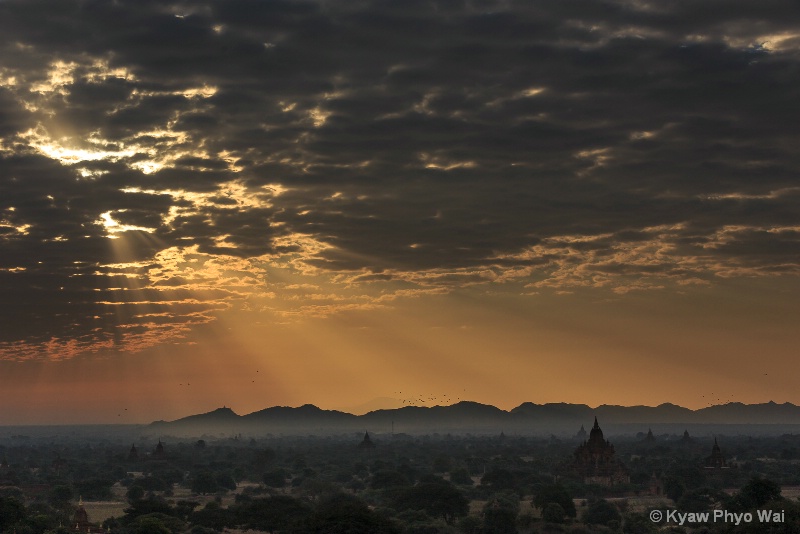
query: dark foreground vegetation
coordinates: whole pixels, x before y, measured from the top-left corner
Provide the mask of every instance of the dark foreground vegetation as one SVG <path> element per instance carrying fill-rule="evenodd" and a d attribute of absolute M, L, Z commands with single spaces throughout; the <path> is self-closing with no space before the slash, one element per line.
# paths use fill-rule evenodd
<path fill-rule="evenodd" d="M 36 439 L 18 435 L 0 440 L 0 532 L 27 534 L 82 532 L 142 533 L 194 533 L 233 532 L 390 534 L 478 533 L 701 532 L 800 533 L 800 436 L 764 437 L 718 437 L 730 467 L 726 469 L 704 468 L 714 440 L 682 440 L 677 436 L 659 436 L 652 442 L 640 437 L 613 439 L 617 455 L 628 471 L 631 482 L 612 486 L 588 484 L 569 467 L 578 441 L 507 436 L 391 435 L 372 436 L 370 448 L 361 434 L 335 437 L 206 437 L 198 441 L 163 437 L 163 453 L 156 453 L 157 442 L 141 438 L 133 455 L 130 443 L 100 438 Z M 650 521 L 650 511 L 704 512 L 716 509 L 739 513 L 772 510 L 783 513 L 781 522 L 678 524 Z"/>

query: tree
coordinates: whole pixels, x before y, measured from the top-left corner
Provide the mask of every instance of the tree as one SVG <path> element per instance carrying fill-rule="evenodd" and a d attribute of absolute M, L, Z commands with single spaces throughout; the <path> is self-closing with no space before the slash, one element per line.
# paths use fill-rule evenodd
<path fill-rule="evenodd" d="M 476 516 L 472 515 L 467 516 L 462 518 L 458 523 L 458 527 L 460 531 L 466 534 L 480 534 L 482 529 L 481 528 L 481 521 Z"/>
<path fill-rule="evenodd" d="M 159 517 L 151 516 L 143 516 L 136 521 L 131 527 L 130 531 L 136 534 L 172 534 L 172 532 Z"/>
<path fill-rule="evenodd" d="M 144 518 L 156 518 L 171 532 L 176 534 L 185 532 L 187 526 L 184 521 L 170 514 L 152 514 L 152 515 L 140 517 L 140 521 Z"/>
<path fill-rule="evenodd" d="M 636 514 L 627 515 L 623 524 L 623 534 L 646 534 L 656 532 L 658 527 L 651 519 L 649 516 L 643 513 Z"/>
<path fill-rule="evenodd" d="M 145 494 L 144 488 L 139 485 L 134 485 L 129 488 L 126 494 L 129 501 L 135 501 L 139 500 L 143 498 Z"/>
<path fill-rule="evenodd" d="M 472 486 L 474 482 L 469 474 L 468 470 L 464 468 L 460 468 L 454 470 L 450 472 L 450 481 L 455 484 L 464 485 L 468 485 Z"/>
<path fill-rule="evenodd" d="M 241 466 L 238 466 L 233 469 L 232 474 L 233 479 L 238 483 L 242 482 L 245 478 L 246 474 L 246 470 Z"/>
<path fill-rule="evenodd" d="M 600 499 L 590 504 L 582 520 L 586 523 L 592 525 L 598 525 L 611 526 L 612 522 L 616 522 L 618 525 L 621 520 L 621 515 L 615 506 L 604 499 Z"/>
<path fill-rule="evenodd" d="M 715 508 L 715 504 L 721 500 L 720 496 L 717 491 L 707 488 L 700 488 L 685 491 L 677 503 L 677 508 L 682 511 L 687 512 L 704 512 Z"/>
<path fill-rule="evenodd" d="M 677 502 L 686 490 L 686 487 L 679 477 L 669 475 L 664 477 L 663 482 L 664 490 L 664 494 L 675 502 Z"/>
<path fill-rule="evenodd" d="M 22 520 L 26 517 L 26 511 L 23 503 L 12 497 L 0 497 L 0 532 L 11 532 L 10 527 Z"/>
<path fill-rule="evenodd" d="M 452 461 L 450 457 L 443 454 L 438 456 L 434 459 L 433 466 L 433 471 L 436 473 L 443 473 L 449 471 L 451 467 Z"/>
<path fill-rule="evenodd" d="M 747 510 L 761 507 L 768 502 L 781 499 L 781 489 L 779 485 L 769 479 L 754 477 L 739 490 L 733 497 L 733 506 L 738 510 Z"/>
<path fill-rule="evenodd" d="M 363 502 L 354 496 L 346 494 L 338 494 L 332 496 L 320 503 L 311 519 L 308 529 L 303 531 L 312 534 L 399 534 L 400 530 L 391 521 L 376 514 Z"/>
<path fill-rule="evenodd" d="M 256 473 L 264 471 L 268 465 L 269 465 L 275 460 L 276 454 L 274 450 L 269 448 L 259 450 L 254 453 L 253 466 L 256 471 Z"/>
<path fill-rule="evenodd" d="M 184 479 L 184 470 L 169 466 L 169 464 L 163 464 L 155 463 L 152 476 L 156 477 L 164 482 L 168 488 L 175 484 L 182 483 Z"/>
<path fill-rule="evenodd" d="M 149 476 L 137 480 L 136 484 L 142 487 L 142 489 L 149 492 L 156 491 L 165 491 L 168 487 L 167 483 L 162 479 L 158 477 L 153 476 Z"/>
<path fill-rule="evenodd" d="M 201 471 L 196 474 L 192 480 L 191 485 L 191 491 L 196 494 L 207 494 L 216 493 L 219 488 L 216 478 L 213 473 L 206 471 Z"/>
<path fill-rule="evenodd" d="M 55 485 L 50 491 L 48 498 L 49 502 L 54 506 L 60 509 L 70 502 L 74 495 L 71 487 L 67 485 Z"/>
<path fill-rule="evenodd" d="M 344 486 L 351 490 L 355 493 L 364 490 L 366 486 L 363 481 L 356 478 L 354 478 Z"/>
<path fill-rule="evenodd" d="M 404 490 L 395 498 L 395 507 L 399 510 L 424 510 L 432 517 L 441 517 L 447 525 L 452 525 L 457 517 L 467 516 L 469 509 L 469 501 L 456 487 L 445 481 L 438 482 L 425 482 Z"/>
<path fill-rule="evenodd" d="M 84 498 L 89 499 L 97 499 L 97 500 L 110 498 L 112 496 L 111 489 L 113 485 L 113 481 L 108 479 L 98 478 L 90 478 L 79 481 L 75 484 L 78 494 Z"/>
<path fill-rule="evenodd" d="M 126 520 L 129 522 L 140 516 L 155 514 L 173 515 L 173 511 L 169 504 L 161 497 L 152 495 L 147 498 L 132 502 L 130 507 L 124 510 Z"/>
<path fill-rule="evenodd" d="M 311 515 L 312 511 L 310 507 L 301 501 L 287 495 L 278 495 L 263 499 L 254 499 L 238 507 L 237 512 L 238 522 L 250 529 L 271 532 L 275 530 L 282 531 L 291 531 L 302 525 Z"/>
<path fill-rule="evenodd" d="M 481 486 L 487 486 L 493 490 L 497 491 L 511 489 L 515 488 L 515 479 L 513 474 L 507 470 L 503 469 L 493 469 L 486 473 L 481 479 Z"/>
<path fill-rule="evenodd" d="M 222 508 L 217 502 L 211 501 L 201 510 L 194 511 L 190 514 L 189 519 L 192 524 L 214 529 L 221 532 L 225 527 L 234 527 L 236 523 L 234 519 L 234 515 L 230 510 Z"/>
<path fill-rule="evenodd" d="M 315 501 L 321 497 L 336 494 L 341 492 L 341 486 L 334 483 L 328 480 L 317 478 L 308 478 L 299 486 L 300 494 L 304 497 L 311 501 Z"/>
<path fill-rule="evenodd" d="M 267 472 L 263 474 L 263 481 L 267 486 L 275 488 L 281 488 L 285 487 L 286 483 L 287 473 L 282 469 L 276 469 Z"/>
<path fill-rule="evenodd" d="M 173 515 L 180 518 L 184 520 L 188 520 L 189 515 L 198 507 L 200 506 L 200 503 L 196 501 L 178 500 L 172 508 L 171 508 Z"/>
<path fill-rule="evenodd" d="M 35 514 L 29 509 L 24 523 L 32 532 L 39 533 L 45 532 L 57 527 L 59 523 L 57 518 L 53 515 L 42 513 L 37 513 Z M 24 528 L 22 529 L 14 529 L 20 534 L 25 532 Z"/>
<path fill-rule="evenodd" d="M 483 509 L 484 519 L 482 532 L 486 534 L 517 534 L 516 522 L 519 511 L 519 501 L 517 495 L 510 493 L 502 493 L 495 496 L 487 502 Z"/>
<path fill-rule="evenodd" d="M 563 523 L 565 519 L 566 514 L 562 506 L 554 502 L 550 502 L 543 508 L 542 513 L 542 519 L 547 522 L 554 523 Z"/>
<path fill-rule="evenodd" d="M 374 489 L 383 489 L 410 485 L 408 479 L 403 475 L 397 471 L 385 470 L 379 470 L 373 475 L 369 486 Z"/>
<path fill-rule="evenodd" d="M 769 501 L 758 509 L 763 511 L 768 511 L 771 516 L 775 513 L 782 514 L 783 523 L 774 522 L 768 525 L 757 520 L 747 523 L 740 524 L 735 530 L 736 534 L 797 534 L 798 530 L 796 526 L 800 525 L 800 503 L 787 499 Z"/>
<path fill-rule="evenodd" d="M 562 509 L 565 515 L 569 517 L 576 517 L 577 513 L 572 496 L 565 487 L 559 484 L 551 484 L 542 487 L 536 494 L 533 500 L 533 505 L 537 508 L 543 511 L 550 503 L 558 504 Z"/>
<path fill-rule="evenodd" d="M 677 503 L 684 491 L 691 489 L 699 488 L 707 485 L 705 473 L 697 466 L 685 464 L 679 464 L 670 468 L 663 478 L 664 488 L 664 494 Z"/>
<path fill-rule="evenodd" d="M 229 473 L 218 473 L 216 476 L 216 480 L 219 487 L 232 491 L 235 491 L 237 487 L 236 481 L 234 479 Z"/>

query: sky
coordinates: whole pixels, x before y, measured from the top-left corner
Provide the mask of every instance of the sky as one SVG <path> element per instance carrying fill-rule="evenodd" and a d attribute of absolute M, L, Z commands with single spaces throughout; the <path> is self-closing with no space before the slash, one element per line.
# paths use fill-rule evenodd
<path fill-rule="evenodd" d="M 475 401 L 510 409 L 524 402 L 647 405 L 670 402 L 694 409 L 730 402 L 800 402 L 800 307 L 800 13 L 792 1 L 708 0 L 292 0 L 0 0 L 0 424 L 133 423 L 168 420 L 227 406 L 242 415 L 277 404 L 363 412 L 369 408 Z"/>

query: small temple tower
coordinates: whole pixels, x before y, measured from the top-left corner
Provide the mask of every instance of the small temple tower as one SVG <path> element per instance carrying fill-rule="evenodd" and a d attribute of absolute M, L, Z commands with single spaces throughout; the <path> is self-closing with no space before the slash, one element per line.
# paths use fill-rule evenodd
<path fill-rule="evenodd" d="M 653 472 L 651 478 L 649 482 L 649 493 L 654 496 L 663 496 L 663 487 L 662 480 L 656 476 L 655 472 Z"/>
<path fill-rule="evenodd" d="M 79 500 L 78 506 L 73 517 L 72 523 L 75 525 L 75 530 L 78 531 L 85 532 L 89 531 L 90 525 L 88 517 L 88 514 L 85 509 L 83 504 L 82 497 Z"/>
<path fill-rule="evenodd" d="M 156 459 L 162 460 L 166 458 L 166 456 L 163 444 L 159 439 L 158 443 L 153 453 L 153 458 Z"/>
<path fill-rule="evenodd" d="M 729 467 L 723 454 L 722 453 L 717 441 L 717 439 L 715 436 L 714 443 L 711 454 L 706 460 L 705 463 L 705 469 L 725 469 Z"/>
<path fill-rule="evenodd" d="M 585 483 L 608 486 L 630 482 L 630 477 L 626 469 L 616 458 L 614 447 L 604 437 L 596 417 L 590 435 L 589 440 L 580 445 L 575 451 L 572 466 L 574 472 L 583 478 Z"/>
<path fill-rule="evenodd" d="M 128 458 L 128 462 L 129 461 L 133 462 L 138 461 L 138 451 L 134 444 L 132 444 L 132 446 L 129 452 Z"/>
<path fill-rule="evenodd" d="M 90 523 L 89 518 L 81 497 L 74 515 L 72 521 L 71 525 L 76 532 L 82 532 L 92 534 L 105 533 L 101 526 Z"/>
<path fill-rule="evenodd" d="M 359 449 L 371 449 L 375 448 L 375 444 L 372 442 L 368 433 L 366 431 L 364 437 L 362 441 L 358 446 Z"/>
<path fill-rule="evenodd" d="M 580 430 L 576 433 L 575 438 L 575 439 L 580 441 L 581 442 L 585 441 L 587 437 L 587 433 L 584 427 L 584 425 L 581 425 Z"/>
<path fill-rule="evenodd" d="M 645 436 L 644 441 L 647 443 L 653 443 L 657 440 L 656 439 L 652 432 L 651 428 L 649 428 L 648 431 L 647 435 Z"/>
<path fill-rule="evenodd" d="M 688 432 L 688 430 L 685 430 L 683 435 L 681 439 L 681 443 L 684 444 L 691 444 L 693 441 Z"/>

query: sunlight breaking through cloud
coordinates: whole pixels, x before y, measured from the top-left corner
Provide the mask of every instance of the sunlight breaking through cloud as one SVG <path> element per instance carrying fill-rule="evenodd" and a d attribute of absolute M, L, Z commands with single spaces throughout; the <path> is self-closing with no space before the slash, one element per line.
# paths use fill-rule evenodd
<path fill-rule="evenodd" d="M 191 340 L 196 328 L 222 325 L 233 313 L 254 314 L 267 323 L 348 317 L 365 310 L 391 310 L 416 299 L 502 294 L 532 298 L 590 294 L 599 299 L 645 294 L 684 295 L 688 289 L 798 276 L 797 133 L 786 112 L 796 102 L 797 33 L 792 20 L 766 6 L 761 11 L 738 6 L 711 18 L 693 4 L 611 1 L 613 9 L 581 11 L 558 3 L 533 8 L 502 1 L 489 10 L 476 4 L 339 5 L 310 2 L 297 9 L 275 4 L 245 16 L 238 2 L 135 6 L 121 1 L 74 17 L 61 14 L 16 3 L 0 3 L 3 65 L 0 70 L 0 238 L 8 252 L 0 267 L 9 301 L 21 301 L 20 290 L 36 295 L 10 329 L 7 342 L 51 352 L 109 351 Z M 36 322 L 52 323 L 52 328 L 33 332 Z M 44 321 L 43 303 L 54 308 Z"/>

